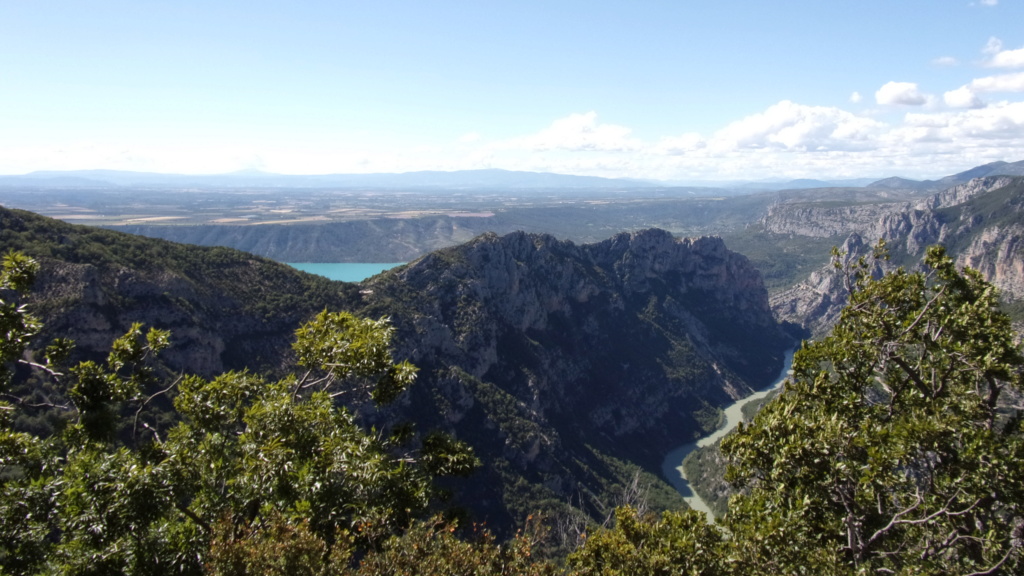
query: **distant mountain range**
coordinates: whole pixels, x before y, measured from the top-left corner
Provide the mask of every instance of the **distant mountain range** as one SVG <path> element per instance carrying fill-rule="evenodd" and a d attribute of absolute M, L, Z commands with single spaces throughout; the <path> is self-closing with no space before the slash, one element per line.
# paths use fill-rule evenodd
<path fill-rule="evenodd" d="M 271 188 L 325 188 L 329 187 L 385 189 L 497 189 L 626 189 L 667 187 L 691 189 L 696 196 L 726 192 L 739 193 L 773 190 L 843 187 L 892 188 L 936 191 L 966 182 L 977 177 L 1004 175 L 1024 175 L 1024 161 L 1011 163 L 999 161 L 935 180 L 918 181 L 895 177 L 880 179 L 867 178 L 836 180 L 802 179 L 787 181 L 749 181 L 685 183 L 632 179 L 623 179 L 495 169 L 452 171 L 424 171 L 397 173 L 304 175 L 284 175 L 252 170 L 213 175 L 187 175 L 108 170 L 40 171 L 22 175 L 0 176 L 0 187 L 57 187 L 80 188 L 134 187 L 174 187 L 225 188 L 248 187 Z"/>
<path fill-rule="evenodd" d="M 836 180 L 800 179 L 783 182 L 749 182 L 729 184 L 720 182 L 720 186 L 752 191 L 781 190 L 798 190 L 824 188 L 845 188 L 860 187 L 872 189 L 888 189 L 911 190 L 930 193 L 941 191 L 953 186 L 961 185 L 975 178 L 998 176 L 1017 176 L 1024 175 L 1024 161 L 1013 162 L 997 161 L 934 180 L 914 180 L 895 176 L 882 179 L 864 178 Z"/>
<path fill-rule="evenodd" d="M 401 173 L 302 175 L 283 175 L 251 170 L 215 175 L 189 175 L 103 170 L 57 171 L 43 171 L 17 176 L 0 176 L 0 186 L 69 187 L 83 188 L 94 187 L 213 187 L 320 188 L 331 187 L 356 188 L 363 187 L 370 188 L 485 189 L 587 188 L 591 189 L 647 187 L 660 185 L 650 181 L 492 169 L 457 171 L 424 171 Z"/>
<path fill-rule="evenodd" d="M 973 168 L 969 170 L 936 180 L 915 181 L 897 177 L 883 179 L 866 185 L 870 188 L 913 189 L 923 191 L 931 191 L 938 192 L 954 186 L 964 184 L 975 178 L 999 176 L 1024 176 L 1024 160 L 1012 163 L 998 161 Z"/>

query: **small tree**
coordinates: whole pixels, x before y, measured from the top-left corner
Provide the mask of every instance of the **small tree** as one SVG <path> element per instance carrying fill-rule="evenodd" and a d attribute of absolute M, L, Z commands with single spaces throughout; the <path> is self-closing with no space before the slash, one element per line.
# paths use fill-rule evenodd
<path fill-rule="evenodd" d="M 295 349 L 306 373 L 271 382 L 251 373 L 228 372 L 209 381 L 189 376 L 172 383 L 158 382 L 149 366 L 154 355 L 169 344 L 169 333 L 135 326 L 114 343 L 106 365 L 86 361 L 60 374 L 49 360 L 70 347 L 66 341 L 52 347 L 44 365 L 21 359 L 40 324 L 15 300 L 27 288 L 36 266 L 31 260 L 14 254 L 6 256 L 0 278 L 0 387 L 7 384 L 13 363 L 25 362 L 65 385 L 71 404 L 57 407 L 67 411 L 71 424 L 59 435 L 44 439 L 12 430 L 17 403 L 0 403 L 0 573 L 153 574 L 246 573 L 269 566 L 282 573 L 340 571 L 355 551 L 371 549 L 404 529 L 429 506 L 434 475 L 467 473 L 478 463 L 465 444 L 445 436 L 429 434 L 418 449 L 374 431 L 363 429 L 335 399 L 347 392 L 366 391 L 378 404 L 394 400 L 415 378 L 415 368 L 406 362 L 396 363 L 390 357 L 391 328 L 387 320 L 371 321 L 326 311 L 298 329 Z M 156 395 L 172 392 L 180 420 L 163 438 L 153 430 L 146 440 L 124 446 L 113 432 L 126 407 L 142 407 Z M 245 550 L 272 550 L 275 555 L 256 558 Z"/>
<path fill-rule="evenodd" d="M 750 424 L 723 440 L 722 449 L 732 463 L 726 477 L 743 491 L 732 499 L 721 528 L 707 523 L 694 514 L 642 520 L 631 511 L 619 511 L 615 528 L 597 531 L 569 561 L 576 574 L 835 574 L 1016 574 L 1024 568 L 1024 437 L 1020 401 L 1024 362 L 1007 316 L 1000 311 L 997 291 L 972 270 L 958 272 L 940 247 L 927 251 L 927 272 L 909 273 L 901 269 L 874 280 L 864 259 L 850 269 L 851 299 L 830 337 L 806 343 L 794 357 L 793 374 L 781 395 L 762 409 Z"/>
<path fill-rule="evenodd" d="M 608 574 L 666 576 L 684 575 L 689 576 L 712 576 L 729 574 L 722 555 L 723 536 L 717 528 L 708 524 L 705 514 L 692 510 L 676 512 L 666 511 L 659 518 L 643 517 L 631 508 L 621 507 L 615 510 L 615 524 L 613 529 L 600 529 L 587 539 L 584 546 L 568 557 L 573 576 L 596 576 Z"/>
<path fill-rule="evenodd" d="M 793 361 L 794 376 L 778 399 L 766 406 L 749 425 L 723 441 L 723 450 L 733 464 L 726 478 L 749 491 L 731 502 L 726 523 L 734 543 L 730 554 L 738 571 L 749 573 L 903 573 L 986 574 L 1017 572 L 1023 565 L 1020 555 L 1024 525 L 1024 433 L 1015 400 L 1021 389 L 1024 364 L 1007 316 L 1000 311 L 997 290 L 972 269 L 959 273 L 941 248 L 931 247 L 926 256 L 927 273 L 893 272 L 875 281 L 857 268 L 850 301 L 829 338 L 805 344 Z"/>
<path fill-rule="evenodd" d="M 41 325 L 20 302 L 20 295 L 31 285 L 38 268 L 36 263 L 20 254 L 9 253 L 4 256 L 0 270 L 0 496 L 0 566 L 12 573 L 25 573 L 45 561 L 49 528 L 45 515 L 51 494 L 37 480 L 43 473 L 45 445 L 32 435 L 14 431 L 12 427 L 17 407 L 8 391 L 14 367 Z"/>

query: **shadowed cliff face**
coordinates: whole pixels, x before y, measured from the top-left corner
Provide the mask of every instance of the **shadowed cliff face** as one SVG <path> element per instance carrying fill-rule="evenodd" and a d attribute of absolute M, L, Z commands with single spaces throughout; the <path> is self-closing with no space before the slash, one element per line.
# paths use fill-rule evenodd
<path fill-rule="evenodd" d="M 673 369 L 689 373 L 699 367 L 710 371 L 702 378 L 674 378 L 676 387 L 666 386 L 664 391 L 677 395 L 685 389 L 701 388 L 722 402 L 742 396 L 777 372 L 786 343 L 773 318 L 760 277 L 743 256 L 728 251 L 720 238 L 675 239 L 665 231 L 650 230 L 632 234 L 623 234 L 597 244 L 579 246 L 547 236 L 516 233 L 501 237 L 487 234 L 459 248 L 436 252 L 408 267 L 367 283 L 369 302 L 396 301 L 409 308 L 394 317 L 408 339 L 403 345 L 413 360 L 425 365 L 442 360 L 455 361 L 473 377 L 482 378 L 526 357 L 553 365 L 576 364 L 582 375 L 593 363 L 618 358 L 623 366 L 657 361 L 659 369 L 637 376 L 636 367 L 615 369 L 617 384 L 626 392 L 658 375 L 671 382 Z M 637 350 L 637 340 L 690 355 L 677 362 Z M 553 386 L 566 387 L 566 382 L 552 382 Z M 558 394 L 546 400 L 557 404 Z M 549 346 L 534 345 L 542 338 Z"/>
<path fill-rule="evenodd" d="M 207 377 L 232 369 L 275 370 L 281 369 L 298 325 L 326 307 L 336 309 L 359 299 L 356 287 L 305 274 L 284 265 L 235 250 L 189 246 L 88 227 L 76 226 L 25 212 L 0 208 L 0 253 L 17 249 L 37 258 L 42 267 L 28 299 L 29 308 L 44 321 L 44 331 L 37 340 L 42 345 L 58 335 L 76 341 L 75 360 L 104 358 L 113 340 L 124 334 L 134 322 L 172 331 L 172 346 L 160 356 L 169 372 L 198 374 Z"/>
<path fill-rule="evenodd" d="M 207 272 L 154 270 L 43 260 L 41 270 L 29 299 L 30 306 L 40 314 L 45 324 L 44 339 L 60 336 L 74 339 L 81 358 L 97 359 L 105 356 L 113 340 L 126 332 L 133 323 L 170 330 L 172 346 L 159 357 L 169 370 L 209 377 L 230 370 L 278 371 L 284 368 L 296 327 L 325 307 L 339 308 L 346 302 L 339 289 L 323 279 L 303 275 L 270 261 L 239 258 Z M 273 299 L 291 293 L 294 301 L 272 304 Z M 281 276 L 272 287 L 268 278 L 276 274 Z"/>
<path fill-rule="evenodd" d="M 784 352 L 792 343 L 774 321 L 760 277 L 743 256 L 728 251 L 720 238 L 676 239 L 662 230 L 647 230 L 588 245 L 577 245 L 548 236 L 519 233 L 481 236 L 462 246 L 441 251 L 363 283 L 368 316 L 390 315 L 400 330 L 399 354 L 421 367 L 420 377 L 403 408 L 424 425 L 441 427 L 472 443 L 485 462 L 485 476 L 496 470 L 543 485 L 550 499 L 570 501 L 582 486 L 599 493 L 602 480 L 593 476 L 599 460 L 594 451 L 657 469 L 664 452 L 717 425 L 716 408 L 765 384 L 780 368 Z M 514 519 L 518 511 L 507 509 L 511 495 L 477 485 L 476 498 L 495 503 Z"/>

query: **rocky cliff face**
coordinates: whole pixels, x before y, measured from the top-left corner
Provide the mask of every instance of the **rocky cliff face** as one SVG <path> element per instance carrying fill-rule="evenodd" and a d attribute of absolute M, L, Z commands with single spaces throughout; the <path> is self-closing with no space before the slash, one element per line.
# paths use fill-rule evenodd
<path fill-rule="evenodd" d="M 826 333 L 838 319 L 843 307 L 847 304 L 849 292 L 848 280 L 842 271 L 842 267 L 862 256 L 868 256 L 872 251 L 873 245 L 869 244 L 857 233 L 850 235 L 840 248 L 842 256 L 839 261 L 840 269 L 831 264 L 810 274 L 807 279 L 787 289 L 772 295 L 770 299 L 771 306 L 778 318 L 799 325 L 812 334 L 816 335 Z"/>
<path fill-rule="evenodd" d="M 1024 298 L 1024 178 L 1000 176 L 979 178 L 951 188 L 913 204 L 847 208 L 848 224 L 844 226 L 837 223 L 839 212 L 826 208 L 803 210 L 798 218 L 790 214 L 783 218 L 767 218 L 765 224 L 783 230 L 788 222 L 802 222 L 789 227 L 790 233 L 813 235 L 816 231 L 829 230 L 837 239 L 849 233 L 842 250 L 849 258 L 869 254 L 877 239 L 884 239 L 894 258 L 893 265 L 915 265 L 929 245 L 943 244 L 960 266 L 969 266 L 980 271 L 986 279 L 996 285 L 1008 301 Z M 772 307 L 781 319 L 801 324 L 814 332 L 822 332 L 831 326 L 846 301 L 841 275 L 834 268 L 828 267 L 810 275 L 807 280 L 772 297 Z"/>
<path fill-rule="evenodd" d="M 904 202 L 847 206 L 821 206 L 813 204 L 776 204 L 769 208 L 765 215 L 761 218 L 760 223 L 768 233 L 804 236 L 815 238 L 826 238 L 838 236 L 847 236 L 854 233 L 867 237 L 881 237 L 891 224 L 885 221 L 885 217 L 894 213 L 901 213 L 911 208 L 912 204 Z"/>
<path fill-rule="evenodd" d="M 677 239 L 665 231 L 647 230 L 588 245 L 577 245 L 540 234 L 484 235 L 460 247 L 439 251 L 363 285 L 369 315 L 390 314 L 400 329 L 400 352 L 423 369 L 404 409 L 415 413 L 419 422 L 443 428 L 472 443 L 485 462 L 485 474 L 505 475 L 501 481 L 477 483 L 469 493 L 484 503 L 487 514 L 511 518 L 529 510 L 515 510 L 515 486 L 519 480 L 542 486 L 548 500 L 565 502 L 602 491 L 602 482 L 593 472 L 606 456 L 656 469 L 665 451 L 718 424 L 716 408 L 766 383 L 780 368 L 783 352 L 792 343 L 773 318 L 759 274 L 743 256 L 730 252 L 719 238 Z M 594 512 L 594 501 L 575 504 Z"/>
<path fill-rule="evenodd" d="M 484 377 L 508 360 L 499 352 L 502 332 L 551 338 L 559 348 L 599 338 L 612 354 L 617 346 L 629 347 L 629 343 L 614 337 L 615 331 L 603 331 L 600 322 L 631 322 L 639 311 L 647 316 L 636 321 L 651 327 L 670 323 L 690 330 L 665 335 L 687 341 L 699 357 L 724 363 L 711 382 L 701 382 L 709 389 L 718 387 L 720 399 L 743 397 L 756 384 L 778 371 L 773 362 L 785 341 L 772 316 L 760 277 L 743 256 L 728 251 L 718 238 L 678 239 L 659 229 L 621 235 L 601 243 L 580 246 L 548 236 L 516 233 L 501 237 L 490 233 L 455 249 L 436 252 L 407 267 L 365 284 L 369 302 L 391 301 L 396 292 L 413 290 L 417 296 L 402 302 L 414 307 L 413 320 L 404 316 L 397 320 L 425 337 L 413 341 L 412 357 L 428 362 L 439 356 L 474 357 L 474 363 L 466 368 L 474 377 Z M 723 337 L 748 331 L 759 333 L 751 341 L 768 336 L 774 344 L 743 352 L 739 343 Z M 578 353 L 559 360 L 592 362 L 593 358 Z M 618 328 L 635 329 L 634 325 L 622 324 Z"/>
<path fill-rule="evenodd" d="M 979 271 L 988 280 L 1000 288 L 1004 298 L 1015 300 L 1024 299 L 1024 224 L 993 226 L 985 229 L 975 236 L 957 258 L 958 265 L 971 267 Z"/>

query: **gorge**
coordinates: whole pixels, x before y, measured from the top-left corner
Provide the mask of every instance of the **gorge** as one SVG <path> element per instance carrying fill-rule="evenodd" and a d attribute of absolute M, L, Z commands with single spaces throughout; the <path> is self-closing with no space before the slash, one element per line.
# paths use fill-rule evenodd
<path fill-rule="evenodd" d="M 782 370 L 776 380 L 767 386 L 722 408 L 721 424 L 714 432 L 695 441 L 687 443 L 673 449 L 666 455 L 662 464 L 662 474 L 683 496 L 690 508 L 698 510 L 708 516 L 709 520 L 714 518 L 714 514 L 708 503 L 694 490 L 686 473 L 684 465 L 688 456 L 697 450 L 712 446 L 731 432 L 744 420 L 744 407 L 752 403 L 766 398 L 781 387 L 789 376 L 794 353 L 790 351 L 786 355 Z"/>
<path fill-rule="evenodd" d="M 661 229 L 619 234 L 602 242 L 580 245 L 536 233 L 484 234 L 464 244 L 436 251 L 357 284 L 331 282 L 252 255 L 223 248 L 200 248 L 59 222 L 21 211 L 0 209 L 0 243 L 37 258 L 43 267 L 27 303 L 45 322 L 38 346 L 58 335 L 76 339 L 75 359 L 102 359 L 112 340 L 137 321 L 172 332 L 159 374 L 195 373 L 207 378 L 229 369 L 276 373 L 288 365 L 290 332 L 323 308 L 350 311 L 369 318 L 389 317 L 395 328 L 395 358 L 410 360 L 420 368 L 417 382 L 395 404 L 381 411 L 357 403 L 350 406 L 369 424 L 386 431 L 399 421 L 414 421 L 417 436 L 440 430 L 470 444 L 483 464 L 474 475 L 446 483 L 455 505 L 500 534 L 510 534 L 528 516 L 539 511 L 556 524 L 580 517 L 601 521 L 624 496 L 627 486 L 639 478 L 654 509 L 679 507 L 679 496 L 659 475 L 663 454 L 682 439 L 695 438 L 717 427 L 719 408 L 764 386 L 778 370 L 794 338 L 773 318 L 761 277 L 746 258 L 728 250 L 720 238 L 679 239 Z M 17 390 L 49 403 L 59 403 L 65 391 L 35 389 L 27 374 Z M 42 433 L 55 425 L 41 408 L 22 423 Z M 146 418 L 155 429 L 174 416 L 156 408 Z"/>

